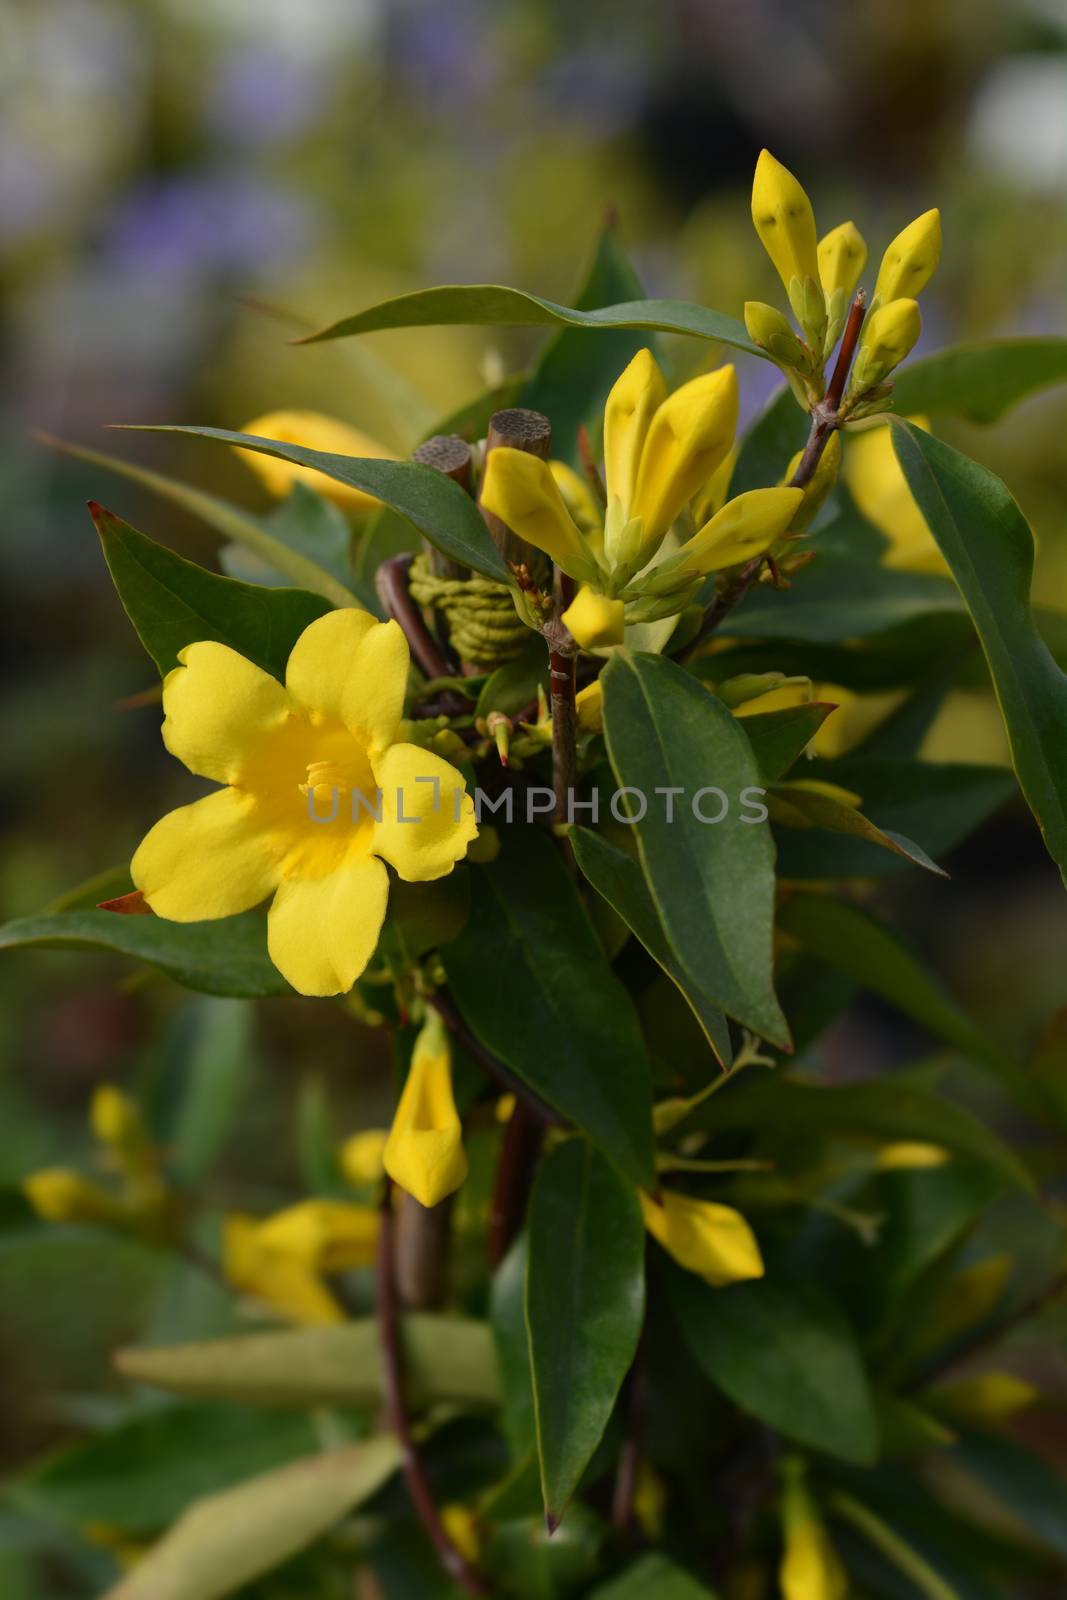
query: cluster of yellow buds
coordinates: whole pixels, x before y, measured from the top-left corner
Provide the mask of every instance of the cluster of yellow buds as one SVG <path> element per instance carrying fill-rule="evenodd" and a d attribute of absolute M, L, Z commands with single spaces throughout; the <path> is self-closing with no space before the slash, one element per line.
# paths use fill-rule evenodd
<path fill-rule="evenodd" d="M 91 1223 L 159 1235 L 167 1232 L 173 1219 L 171 1199 L 162 1172 L 159 1154 L 133 1101 L 113 1084 L 102 1084 L 94 1091 L 88 1120 L 98 1146 L 98 1162 L 119 1181 L 107 1187 L 69 1167 L 49 1167 L 30 1174 L 22 1181 L 23 1193 L 42 1220 L 57 1223 Z"/>
<path fill-rule="evenodd" d="M 706 508 L 708 487 L 732 451 L 738 411 L 736 370 L 728 365 L 694 379 L 669 394 L 662 371 L 647 348 L 636 355 L 611 389 L 604 413 L 604 496 L 600 512 L 573 473 L 520 451 L 500 446 L 489 454 L 481 494 L 482 505 L 527 542 L 541 550 L 582 587 L 562 618 L 579 645 L 594 651 L 622 643 L 623 625 L 650 622 L 677 614 L 695 598 L 708 574 L 760 555 L 785 534 L 804 497 L 799 488 L 758 489 L 734 498 L 699 524 L 691 507 Z"/>
<path fill-rule="evenodd" d="M 374 1265 L 377 1244 L 378 1214 L 374 1207 L 311 1197 L 262 1220 L 239 1212 L 226 1216 L 223 1229 L 223 1266 L 227 1279 L 235 1288 L 270 1306 L 287 1320 L 306 1325 L 325 1325 L 344 1321 L 344 1309 L 324 1279 L 329 1275 Z"/>
<path fill-rule="evenodd" d="M 814 212 L 808 195 L 793 174 L 764 149 L 757 163 L 752 192 L 752 217 L 758 235 L 779 274 L 803 336 L 803 341 L 780 311 L 762 302 L 747 302 L 744 319 L 751 338 L 780 364 L 803 405 L 809 406 L 824 397 L 823 365 L 845 328 L 849 305 L 867 260 L 867 245 L 853 223 L 846 220 L 818 241 Z M 855 416 L 862 397 L 869 401 L 884 399 L 879 387 L 915 345 L 922 327 L 916 297 L 935 272 L 941 252 L 940 214 L 933 208 L 917 218 L 894 239 L 883 254 L 849 389 L 848 411 Z"/>

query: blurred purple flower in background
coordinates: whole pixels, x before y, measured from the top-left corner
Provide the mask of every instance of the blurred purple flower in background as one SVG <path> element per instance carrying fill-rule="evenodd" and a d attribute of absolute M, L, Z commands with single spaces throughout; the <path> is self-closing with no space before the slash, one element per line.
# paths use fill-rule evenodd
<path fill-rule="evenodd" d="M 306 257 L 318 241 L 318 222 L 314 208 L 292 190 L 242 171 L 220 172 L 216 169 L 208 173 L 190 173 L 145 184 L 122 197 L 106 228 L 106 254 L 119 269 L 136 274 L 189 276 L 212 273 L 262 276 L 264 267 L 288 269 Z"/>
<path fill-rule="evenodd" d="M 269 44 L 253 44 L 230 48 L 215 65 L 206 93 L 206 118 L 210 129 L 220 140 L 253 150 L 263 145 L 281 145 L 293 141 L 321 117 L 323 102 L 333 76 L 327 61 L 289 54 Z"/>

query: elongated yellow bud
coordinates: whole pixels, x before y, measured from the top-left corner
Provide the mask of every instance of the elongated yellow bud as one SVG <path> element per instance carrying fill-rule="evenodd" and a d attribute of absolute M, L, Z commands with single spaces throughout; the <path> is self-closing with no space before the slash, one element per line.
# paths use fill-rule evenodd
<path fill-rule="evenodd" d="M 759 1247 L 746 1219 L 731 1207 L 665 1190 L 659 1204 L 642 1193 L 641 1200 L 646 1228 L 678 1263 L 715 1286 L 721 1286 L 737 1281 L 763 1277 L 764 1267 Z"/>
<path fill-rule="evenodd" d="M 933 276 L 940 259 L 942 239 L 939 209 L 934 208 L 924 213 L 908 225 L 887 247 L 880 266 L 871 306 L 876 309 L 900 298 L 917 296 Z"/>
<path fill-rule="evenodd" d="M 761 153 L 755 169 L 751 203 L 753 222 L 760 240 L 771 259 L 787 291 L 795 278 L 802 286 L 807 278 L 819 282 L 816 227 L 813 210 L 808 195 L 793 175 L 765 149 Z"/>
<path fill-rule="evenodd" d="M 308 1199 L 286 1208 L 259 1225 L 259 1243 L 266 1250 L 302 1264 L 313 1271 L 329 1273 L 373 1265 L 379 1228 L 376 1208 L 320 1199 Z"/>
<path fill-rule="evenodd" d="M 866 263 L 868 252 L 866 243 L 852 221 L 846 221 L 824 236 L 818 245 L 819 278 L 828 301 L 836 292 L 841 291 L 846 298 L 852 294 Z"/>
<path fill-rule="evenodd" d="M 779 1572 L 782 1600 L 845 1600 L 848 1593 L 847 1575 L 831 1542 L 806 1484 L 803 1462 L 788 1458 L 783 1464 L 782 1520 L 783 1524 L 784 1550 Z"/>
<path fill-rule="evenodd" d="M 109 1194 L 71 1169 L 55 1167 L 38 1170 L 22 1180 L 22 1191 L 40 1218 L 50 1222 L 113 1222 L 121 1213 L 121 1207 Z"/>
<path fill-rule="evenodd" d="M 578 644 L 585 649 L 605 648 L 623 643 L 624 603 L 620 600 L 609 599 L 587 586 L 583 586 L 573 602 L 562 614 L 562 620 Z"/>
<path fill-rule="evenodd" d="M 398 1185 L 426 1207 L 434 1206 L 458 1188 L 467 1176 L 468 1164 L 462 1141 L 462 1128 L 453 1095 L 450 1048 L 444 1026 L 436 1012 L 431 1011 L 417 1038 L 409 1070 L 383 1156 L 385 1170 Z"/>
<path fill-rule="evenodd" d="M 362 1131 L 351 1136 L 344 1142 L 339 1153 L 340 1165 L 346 1179 L 355 1187 L 365 1187 L 377 1183 L 383 1175 L 384 1169 L 382 1157 L 388 1134 L 387 1130 L 373 1129 Z"/>
<path fill-rule="evenodd" d="M 90 1109 L 90 1124 L 96 1137 L 100 1142 L 112 1147 L 125 1147 L 143 1137 L 142 1124 L 136 1106 L 122 1091 L 112 1084 L 100 1084 L 94 1092 Z"/>
<path fill-rule="evenodd" d="M 883 305 L 868 318 L 866 336 L 855 366 L 850 384 L 850 392 L 857 396 L 882 381 L 904 360 L 916 343 L 921 332 L 921 316 L 917 302 L 912 299 L 896 299 Z"/>
<path fill-rule="evenodd" d="M 543 551 L 565 571 L 578 578 L 586 577 L 591 563 L 585 542 L 564 501 L 549 465 L 530 453 L 499 445 L 488 454 L 480 501 L 485 509 L 528 543 Z"/>
<path fill-rule="evenodd" d="M 744 307 L 744 318 L 746 329 L 754 342 L 784 365 L 800 369 L 806 364 L 807 357 L 804 347 L 785 316 L 775 308 L 763 302 L 748 301 Z"/>
<path fill-rule="evenodd" d="M 659 366 L 647 348 L 638 352 L 615 383 L 608 396 L 604 414 L 604 454 L 606 486 L 609 498 L 617 497 L 628 517 L 635 491 L 642 451 L 653 416 L 667 396 L 666 384 Z"/>
<path fill-rule="evenodd" d="M 738 390 L 735 368 L 730 364 L 686 383 L 663 402 L 652 419 L 642 451 L 631 515 L 644 520 L 642 557 L 649 560 L 680 511 L 712 475 L 731 449 L 737 424 Z"/>
<path fill-rule="evenodd" d="M 804 499 L 804 490 L 785 487 L 751 490 L 732 499 L 685 544 L 667 568 L 690 574 L 704 574 L 743 562 L 767 549 L 788 530 Z"/>
<path fill-rule="evenodd" d="M 603 692 L 601 682 L 599 677 L 586 686 L 576 695 L 576 710 L 578 726 L 581 731 L 591 733 L 600 732 L 603 727 Z"/>
<path fill-rule="evenodd" d="M 279 410 L 258 417 L 247 423 L 241 431 L 263 438 L 301 446 L 325 453 L 356 457 L 395 459 L 392 453 L 376 440 L 336 418 L 315 411 Z M 303 483 L 347 511 L 365 512 L 377 509 L 381 502 L 353 486 L 343 484 L 313 469 L 260 453 L 235 447 L 242 458 L 272 495 L 284 499 L 296 483 Z"/>

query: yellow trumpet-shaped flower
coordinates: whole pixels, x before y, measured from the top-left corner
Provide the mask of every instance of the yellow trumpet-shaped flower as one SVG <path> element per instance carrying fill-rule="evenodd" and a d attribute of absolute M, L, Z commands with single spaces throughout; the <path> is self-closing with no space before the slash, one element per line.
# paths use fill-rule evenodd
<path fill-rule="evenodd" d="M 804 490 L 785 487 L 760 489 L 748 491 L 731 500 L 681 548 L 677 556 L 662 565 L 665 573 L 701 575 L 746 561 L 766 550 L 787 532 L 804 499 Z"/>
<path fill-rule="evenodd" d="M 23 1192 L 37 1214 L 44 1221 L 62 1223 L 115 1221 L 121 1214 L 121 1206 L 110 1194 L 71 1169 L 54 1167 L 39 1170 L 24 1178 L 21 1185 Z"/>
<path fill-rule="evenodd" d="M 528 543 L 545 552 L 568 574 L 580 579 L 590 575 L 590 559 L 584 539 L 564 500 L 552 470 L 547 463 L 526 452 L 501 445 L 488 454 L 481 490 L 482 506 Z"/>
<path fill-rule="evenodd" d="M 378 1182 L 384 1173 L 383 1154 L 388 1135 L 387 1130 L 371 1129 L 356 1133 L 346 1140 L 341 1148 L 339 1157 L 341 1168 L 347 1180 L 356 1187 L 364 1187 Z"/>
<path fill-rule="evenodd" d="M 794 279 L 802 286 L 808 277 L 819 283 L 819 267 L 815 218 L 809 197 L 793 174 L 764 149 L 761 153 L 755 169 L 751 205 L 754 226 L 787 291 Z"/>
<path fill-rule="evenodd" d="M 629 508 L 633 503 L 644 446 L 654 415 L 667 399 L 667 387 L 661 371 L 650 350 L 644 349 L 636 354 L 614 385 L 605 404 L 604 423 L 605 476 L 610 496 L 618 498 L 623 507 Z"/>
<path fill-rule="evenodd" d="M 290 653 L 284 685 L 226 645 L 209 640 L 187 646 L 163 684 L 164 744 L 192 771 L 225 787 L 166 816 L 148 833 L 131 862 L 133 880 L 157 915 L 179 922 L 216 919 L 244 911 L 273 896 L 268 918 L 268 948 L 272 961 L 297 991 L 311 996 L 348 992 L 375 951 L 388 897 L 387 861 L 408 882 L 448 875 L 477 832 L 473 804 L 458 770 L 430 751 L 397 740 L 409 665 L 408 645 L 396 622 L 380 623 L 363 611 L 341 608 L 306 627 Z"/>
<path fill-rule="evenodd" d="M 659 405 L 650 421 L 641 452 L 634 495 L 628 509 L 631 517 L 641 519 L 645 528 L 640 554 L 649 559 L 682 509 L 715 472 L 732 447 L 738 416 L 738 389 L 735 369 L 728 365 L 687 382 Z M 614 493 L 614 485 L 608 481 L 609 495 Z"/>
<path fill-rule="evenodd" d="M 344 1311 L 336 1298 L 307 1263 L 264 1245 L 261 1236 L 261 1221 L 237 1212 L 225 1218 L 222 1231 L 223 1270 L 227 1279 L 236 1289 L 269 1305 L 287 1320 L 300 1324 L 327 1325 L 344 1321 Z"/>
<path fill-rule="evenodd" d="M 562 614 L 562 621 L 582 648 L 590 650 L 621 644 L 623 640 L 624 616 L 625 607 L 623 601 L 608 599 L 585 584 L 579 591 L 574 601 Z"/>
<path fill-rule="evenodd" d="M 886 305 L 902 297 L 915 298 L 932 278 L 940 259 L 942 238 L 939 209 L 934 208 L 922 214 L 901 231 L 885 250 L 879 270 L 872 301 L 872 308 Z"/>
<path fill-rule="evenodd" d="M 850 220 L 835 227 L 819 241 L 817 252 L 820 281 L 828 302 L 839 292 L 845 300 L 851 295 L 863 271 L 868 255 L 867 246 L 860 232 Z"/>
<path fill-rule="evenodd" d="M 417 1038 L 409 1070 L 383 1155 L 385 1169 L 394 1182 L 426 1207 L 433 1207 L 458 1188 L 467 1176 L 468 1164 L 462 1141 L 462 1127 L 453 1096 L 451 1073 L 451 1054 L 445 1027 L 436 1012 L 430 1012 Z"/>
<path fill-rule="evenodd" d="M 922 324 L 918 303 L 914 299 L 898 298 L 880 306 L 867 320 L 866 336 L 857 359 L 850 385 L 851 391 L 857 394 L 881 382 L 910 352 L 919 338 Z"/>
<path fill-rule="evenodd" d="M 737 1281 L 762 1277 L 765 1270 L 758 1244 L 746 1219 L 732 1207 L 665 1190 L 658 1203 L 642 1193 L 641 1200 L 646 1228 L 680 1265 L 716 1287 Z"/>
<path fill-rule="evenodd" d="M 377 441 L 346 423 L 321 413 L 301 410 L 279 410 L 254 418 L 240 431 L 263 438 L 343 456 L 395 459 L 393 454 Z M 302 483 L 347 511 L 364 512 L 377 509 L 380 503 L 377 499 L 349 485 L 343 484 L 311 468 L 237 447 L 237 451 L 271 494 L 278 498 L 286 497 L 296 483 Z"/>

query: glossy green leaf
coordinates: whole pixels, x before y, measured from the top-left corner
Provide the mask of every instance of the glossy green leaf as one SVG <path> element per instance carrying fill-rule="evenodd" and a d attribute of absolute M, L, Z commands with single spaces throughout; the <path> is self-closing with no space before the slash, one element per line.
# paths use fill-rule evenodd
<path fill-rule="evenodd" d="M 585 1132 L 623 1174 L 639 1185 L 654 1182 L 651 1110 L 651 1070 L 633 1004 L 608 963 L 583 908 L 574 883 L 550 838 L 534 827 L 517 825 L 504 833 L 504 849 L 491 866 L 473 870 L 470 919 L 460 937 L 440 952 L 449 982 L 464 1019 L 483 1044 L 555 1108 Z"/>
<path fill-rule="evenodd" d="M 758 713 L 739 719 L 755 756 L 761 783 L 768 785 L 782 779 L 800 757 L 825 720 L 838 708 L 830 702 L 813 702 L 770 712 Z"/>
<path fill-rule="evenodd" d="M 920 429 L 897 421 L 892 432 L 895 451 L 913 494 L 964 596 L 984 651 L 1007 731 L 1014 765 L 1024 794 L 1040 824 L 1047 848 L 1067 881 L 1067 716 L 1067 677 L 1056 663 L 1036 627 L 1029 601 L 1034 559 L 1033 539 L 1024 517 L 1002 482 L 993 474 Z"/>
<path fill-rule="evenodd" d="M 375 1406 L 384 1398 L 379 1335 L 375 1321 L 369 1318 L 334 1326 L 255 1333 L 176 1346 L 150 1346 L 121 1349 L 114 1358 L 118 1371 L 126 1378 L 190 1398 L 224 1400 L 264 1407 Z M 488 1411 L 500 1402 L 500 1386 L 491 1332 L 485 1322 L 413 1312 L 403 1318 L 402 1337 L 408 1397 L 413 1409 L 440 1402 Z"/>
<path fill-rule="evenodd" d="M 637 1194 L 587 1141 L 575 1139 L 562 1145 L 543 1163 L 530 1202 L 526 1308 L 535 1408 L 536 1431 L 546 1515 L 551 1527 L 558 1523 L 607 1426 L 621 1386 L 635 1354 L 644 1315 L 644 1224 Z"/>
<path fill-rule="evenodd" d="M 773 487 L 781 483 L 787 467 L 794 454 L 804 446 L 809 430 L 809 420 L 786 384 L 779 388 L 747 432 L 741 443 L 729 486 L 730 498 L 756 488 Z"/>
<path fill-rule="evenodd" d="M 550 1534 L 542 1514 L 500 1521 L 493 1529 L 483 1564 L 499 1586 L 492 1593 L 524 1600 L 558 1600 L 576 1593 L 576 1585 L 584 1585 L 577 1593 L 585 1593 L 584 1584 L 595 1576 L 599 1549 L 603 1545 L 607 1531 L 605 1523 L 581 1502 L 573 1505 L 562 1527 Z"/>
<path fill-rule="evenodd" d="M 266 920 L 254 912 L 215 921 L 180 924 L 149 915 L 123 915 L 96 909 L 21 918 L 0 927 L 0 949 L 43 948 L 95 950 L 124 955 L 159 968 L 184 986 L 208 994 L 255 998 L 293 993 L 266 953 Z"/>
<path fill-rule="evenodd" d="M 719 1062 L 728 1067 L 733 1058 L 728 1024 L 721 1010 L 702 990 L 697 979 L 681 966 L 668 942 L 638 861 L 610 843 L 601 835 L 584 828 L 574 828 L 569 836 L 576 860 L 585 877 L 623 920 L 647 951 L 673 981 L 688 1003 Z"/>
<path fill-rule="evenodd" d="M 774 886 L 774 848 L 766 822 L 751 820 L 759 793 L 746 800 L 747 791 L 760 789 L 760 775 L 748 740 L 731 712 L 682 668 L 661 657 L 618 652 L 603 673 L 605 734 L 611 763 L 620 786 L 636 791 L 647 802 L 644 816 L 633 823 L 643 871 L 667 938 L 683 971 L 700 975 L 698 986 L 729 1015 L 778 1045 L 788 1046 L 789 1031 L 774 994 L 771 946 Z M 721 821 L 699 821 L 694 805 L 710 820 L 722 811 L 724 795 L 728 811 Z M 673 820 L 668 822 L 667 790 L 674 789 Z"/>
<path fill-rule="evenodd" d="M 793 783 L 785 782 L 775 785 L 769 792 L 768 800 L 772 821 L 789 827 L 814 828 L 859 839 L 880 849 L 889 851 L 906 861 L 943 877 L 947 875 L 918 844 L 903 835 L 881 829 L 864 815 L 858 808 L 833 795 L 805 786 L 805 779 Z"/>
<path fill-rule="evenodd" d="M 728 1085 L 697 1110 L 683 1127 L 705 1127 L 720 1131 L 734 1129 L 782 1131 L 819 1138 L 856 1136 L 879 1143 L 906 1141 L 936 1143 L 961 1156 L 984 1164 L 1013 1183 L 1030 1190 L 1032 1181 L 1016 1155 L 969 1111 L 949 1100 L 908 1083 L 881 1081 L 826 1087 L 776 1077 L 772 1080 L 750 1076 Z"/>
<path fill-rule="evenodd" d="M 346 456 L 230 431 L 205 427 L 170 425 L 141 430 L 185 434 L 245 448 L 315 469 L 338 481 L 374 496 L 410 521 L 418 531 L 446 555 L 489 578 L 506 584 L 511 577 L 472 498 L 447 476 L 419 463 Z"/>
<path fill-rule="evenodd" d="M 976 423 L 994 423 L 1027 395 L 1067 380 L 1067 339 L 1052 336 L 1001 339 L 953 346 L 909 363 L 894 375 L 894 407 L 898 414 L 950 413 Z"/>
<path fill-rule="evenodd" d="M 169 1165 L 180 1182 L 191 1184 L 203 1179 L 222 1152 L 255 1079 L 254 1010 L 236 998 L 206 997 L 190 1002 L 183 1018 L 179 1044 L 180 1100 L 165 1141 L 170 1152 Z"/>
<path fill-rule="evenodd" d="M 274 589 L 246 584 L 208 572 L 152 541 L 103 508 L 91 507 L 111 576 L 121 601 L 143 645 L 163 676 L 178 664 L 178 653 L 188 644 L 202 640 L 216 640 L 229 646 L 282 680 L 289 653 L 305 627 L 329 610 L 331 604 L 320 596 L 295 589 Z"/>
<path fill-rule="evenodd" d="M 924 1557 L 900 1536 L 882 1517 L 850 1495 L 836 1492 L 831 1496 L 831 1506 L 836 1515 L 858 1530 L 914 1587 L 914 1592 L 926 1600 L 963 1600 L 956 1588 L 946 1581 Z"/>
<path fill-rule="evenodd" d="M 822 644 L 869 637 L 929 615 L 960 615 L 964 608 L 956 587 L 947 578 L 888 569 L 854 557 L 820 553 L 812 564 L 797 574 L 792 588 L 780 591 L 762 585 L 755 587 L 731 615 L 728 630 L 736 636 L 804 640 Z"/>
<path fill-rule="evenodd" d="M 618 1578 L 595 1589 L 589 1600 L 716 1600 L 713 1592 L 659 1553 L 649 1553 L 632 1565 Z"/>
<path fill-rule="evenodd" d="M 970 1020 L 916 956 L 893 933 L 856 906 L 821 895 L 801 894 L 792 897 L 780 910 L 779 927 L 821 959 L 896 1006 L 937 1035 L 996 1072 L 1012 1074 L 1012 1063 L 989 1037 Z"/>
<path fill-rule="evenodd" d="M 339 512 L 346 539 L 343 545 L 335 522 L 328 534 L 320 519 L 320 532 L 316 536 L 307 508 L 309 501 L 326 504 L 304 486 L 297 486 L 293 500 L 264 519 L 176 479 L 107 453 L 43 436 L 45 440 L 69 456 L 103 468 L 152 491 L 173 502 L 249 552 L 288 583 L 324 597 L 334 606 L 352 606 L 359 603 L 347 583 L 347 524 Z"/>
<path fill-rule="evenodd" d="M 502 1421 L 513 1463 L 518 1464 L 534 1450 L 536 1436 L 529 1345 L 525 1314 L 525 1302 L 528 1249 L 527 1233 L 522 1232 L 493 1276 L 490 1299 L 490 1315 L 500 1372 L 502 1400 Z"/>
<path fill-rule="evenodd" d="M 766 1279 L 714 1289 L 690 1273 L 670 1272 L 672 1303 L 687 1344 L 702 1370 L 725 1395 L 744 1410 L 801 1443 L 852 1462 L 873 1462 L 877 1452 L 878 1432 L 873 1399 L 854 1332 L 833 1300 L 812 1286 L 788 1285 Z"/>
<path fill-rule="evenodd" d="M 341 338 L 383 329 L 452 325 L 503 326 L 563 326 L 594 329 L 640 329 L 693 335 L 732 347 L 765 360 L 765 353 L 749 339 L 743 324 L 731 317 L 685 301 L 636 299 L 591 310 L 572 309 L 517 289 L 495 285 L 458 285 L 437 287 L 395 297 L 323 328 L 300 342 L 311 343 Z"/>
<path fill-rule="evenodd" d="M 368 1442 L 306 1458 L 195 1503 L 134 1568 L 107 1593 L 103 1600 L 220 1600 L 264 1573 L 268 1573 L 319 1538 L 348 1513 L 373 1495 L 398 1468 L 402 1455 L 400 1443 L 389 1435 Z"/>
<path fill-rule="evenodd" d="M 624 330 L 606 333 L 566 326 L 549 342 L 523 385 L 519 403 L 549 415 L 553 428 L 553 455 L 579 468 L 578 429 L 584 423 L 597 435 L 605 400 L 614 382 L 647 339 Z M 641 298 L 642 285 L 619 244 L 616 228 L 610 224 L 602 230 L 588 275 L 575 300 L 579 312 Z"/>

